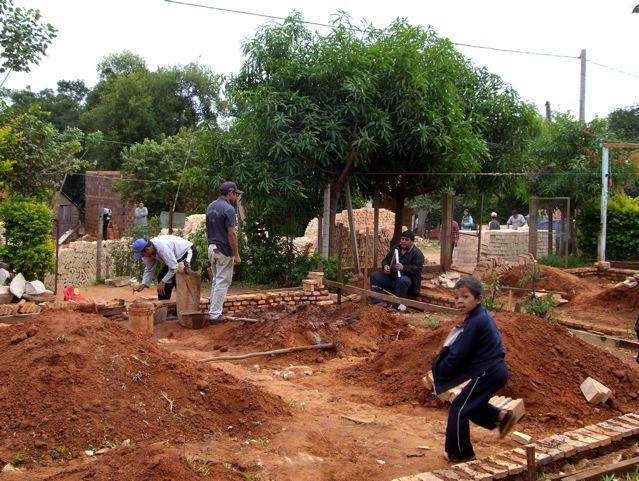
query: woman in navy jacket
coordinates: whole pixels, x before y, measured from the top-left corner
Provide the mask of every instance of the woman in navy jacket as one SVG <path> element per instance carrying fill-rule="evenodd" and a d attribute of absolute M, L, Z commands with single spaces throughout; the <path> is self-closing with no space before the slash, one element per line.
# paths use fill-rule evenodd
<path fill-rule="evenodd" d="M 466 277 L 459 280 L 454 287 L 455 306 L 466 315 L 463 323 L 454 327 L 446 340 L 442 349 L 432 363 L 435 394 L 442 393 L 469 380 L 460 393 L 451 403 L 446 431 L 445 449 L 449 462 L 462 462 L 474 459 L 475 455 L 471 442 L 469 421 L 487 429 L 493 429 L 498 427 L 502 438 L 508 434 L 514 426 L 515 420 L 510 412 L 500 409 L 489 404 L 490 398 L 506 384 L 509 375 L 504 361 L 505 353 L 500 333 L 493 319 L 481 304 L 483 289 L 480 281 L 473 277 Z"/>

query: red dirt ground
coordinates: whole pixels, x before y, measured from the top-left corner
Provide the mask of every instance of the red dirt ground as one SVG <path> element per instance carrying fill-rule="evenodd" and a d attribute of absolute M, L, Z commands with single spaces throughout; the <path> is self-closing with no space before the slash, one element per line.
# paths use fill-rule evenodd
<path fill-rule="evenodd" d="M 0 461 L 23 461 L 21 479 L 81 480 L 142 479 L 146 480 L 241 479 L 296 481 L 365 479 L 380 481 L 446 466 L 441 457 L 447 408 L 420 383 L 450 327 L 462 317 L 428 313 L 397 315 L 378 307 L 347 303 L 337 306 L 304 306 L 246 311 L 242 315 L 260 320 L 257 324 L 228 322 L 198 330 L 183 329 L 174 320 L 158 324 L 151 338 L 131 332 L 124 323 L 81 312 L 47 311 L 16 325 L 0 328 L 0 433 Z M 578 340 L 565 328 L 526 314 L 504 312 L 494 314 L 505 343 L 510 379 L 502 395 L 523 398 L 528 412 L 517 429 L 537 438 L 639 409 L 639 367 L 629 354 L 622 358 Z M 575 291 L 573 300 L 556 311 L 569 318 L 580 312 L 600 313 L 598 322 L 626 323 L 632 309 L 628 296 L 604 295 L 602 287 L 563 272 L 541 268 L 544 279 L 538 288 Z M 254 358 L 233 362 L 196 362 L 209 357 L 285 348 L 319 343 L 335 343 L 337 348 Z M 614 402 L 592 407 L 583 397 L 578 386 L 590 375 L 615 391 Z M 473 443 L 480 458 L 514 446 L 512 440 L 497 440 L 494 432 L 472 428 Z M 84 449 L 112 448 L 102 455 L 87 459 Z M 104 288 L 98 297 L 116 299 L 119 288 Z M 625 313 L 610 320 L 603 315 L 619 311 Z M 130 438 L 130 447 L 121 443 Z"/>

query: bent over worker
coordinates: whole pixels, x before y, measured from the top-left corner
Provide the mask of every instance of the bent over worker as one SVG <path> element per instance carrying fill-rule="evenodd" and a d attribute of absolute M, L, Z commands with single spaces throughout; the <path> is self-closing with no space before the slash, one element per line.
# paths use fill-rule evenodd
<path fill-rule="evenodd" d="M 424 256 L 420 249 L 415 246 L 414 241 L 415 235 L 411 230 L 402 232 L 399 244 L 391 248 L 381 263 L 383 271 L 373 272 L 370 277 L 371 291 L 382 293 L 386 291 L 394 293 L 396 296 L 405 298 L 409 295 L 419 294 L 421 286 L 421 278 L 424 262 Z M 407 308 L 402 304 L 394 306 L 399 311 Z M 378 299 L 373 299 L 372 303 L 378 303 Z"/>
<path fill-rule="evenodd" d="M 197 255 L 197 250 L 194 244 L 180 237 L 173 235 L 164 235 L 147 240 L 143 238 L 137 239 L 133 245 L 134 256 L 135 260 L 142 258 L 145 266 L 142 282 L 133 289 L 138 292 L 150 285 L 157 261 L 163 264 L 157 277 L 158 282 L 157 291 L 159 300 L 170 300 L 176 278 L 175 275 L 181 262 L 187 267 L 196 265 Z"/>

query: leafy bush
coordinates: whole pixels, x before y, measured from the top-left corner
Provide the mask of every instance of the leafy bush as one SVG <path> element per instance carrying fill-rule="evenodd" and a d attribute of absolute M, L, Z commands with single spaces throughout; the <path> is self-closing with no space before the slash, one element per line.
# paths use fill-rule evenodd
<path fill-rule="evenodd" d="M 132 245 L 134 241 L 134 238 L 130 238 L 128 242 L 111 243 L 109 253 L 111 266 L 113 267 L 114 276 L 131 276 L 141 280 L 144 269 L 144 265 L 141 259 L 136 261 L 133 257 Z"/>
<path fill-rule="evenodd" d="M 9 264 L 14 271 L 23 273 L 27 279 L 43 279 L 45 274 L 53 271 L 55 263 L 55 242 L 51 236 L 53 219 L 53 213 L 51 209 L 42 203 L 27 198 L 19 200 L 13 199 L 4 201 L 0 208 L 0 218 L 4 221 L 6 245 L 0 245 L 0 258 Z"/>
<path fill-rule="evenodd" d="M 492 277 L 490 284 L 485 284 L 484 288 L 487 293 L 483 298 L 482 303 L 487 310 L 498 312 L 503 310 L 505 305 L 505 301 L 498 301 L 497 297 L 501 290 L 500 275 L 496 275 Z"/>
<path fill-rule="evenodd" d="M 194 244 L 198 252 L 197 260 L 195 265 L 191 265 L 192 269 L 201 273 L 203 277 L 208 277 L 208 273 L 207 269 L 209 268 L 210 264 L 208 260 L 208 242 L 204 223 L 202 223 L 197 230 L 191 233 L 187 238 L 187 239 Z"/>
<path fill-rule="evenodd" d="M 554 318 L 552 316 L 553 311 L 557 304 L 557 302 L 550 296 L 537 297 L 532 295 L 525 298 L 522 304 L 523 311 L 529 314 L 554 322 Z"/>
<path fill-rule="evenodd" d="M 585 267 L 592 266 L 593 261 L 583 257 L 573 256 L 568 256 L 568 262 L 566 267 L 565 264 L 565 257 L 557 255 L 552 255 L 539 258 L 538 261 L 539 264 L 559 268 L 563 268 L 565 267 L 570 268 Z"/>
<path fill-rule="evenodd" d="M 606 258 L 614 260 L 639 260 L 639 197 L 634 198 L 621 193 L 616 193 L 608 200 L 607 221 Z M 595 198 L 585 203 L 580 214 L 576 219 L 579 233 L 579 246 L 589 258 L 597 258 L 597 242 L 599 234 L 601 220 L 599 199 Z"/>

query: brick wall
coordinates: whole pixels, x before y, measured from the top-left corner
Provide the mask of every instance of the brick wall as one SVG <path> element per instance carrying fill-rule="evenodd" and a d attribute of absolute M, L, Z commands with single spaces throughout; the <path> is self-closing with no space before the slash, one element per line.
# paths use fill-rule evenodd
<path fill-rule="evenodd" d="M 526 230 L 516 230 L 502 229 L 504 230 L 482 231 L 482 243 L 480 253 L 480 257 L 489 257 L 501 259 L 515 259 L 518 255 L 528 253 L 529 232 Z M 454 249 L 453 256 L 453 264 L 459 265 L 464 264 L 472 264 L 476 262 L 477 256 L 477 246 L 478 238 L 477 231 L 461 231 L 458 246 Z M 542 257 L 547 255 L 548 244 L 547 241 L 547 231 L 538 230 L 537 239 L 537 257 Z"/>
<path fill-rule="evenodd" d="M 98 208 L 100 203 L 111 209 L 113 213 L 109 226 L 108 239 L 118 239 L 134 224 L 134 207 L 122 201 L 119 193 L 113 189 L 113 181 L 121 176 L 119 171 L 87 171 L 85 185 L 85 220 L 86 232 L 91 235 L 97 236 L 98 230 Z"/>

